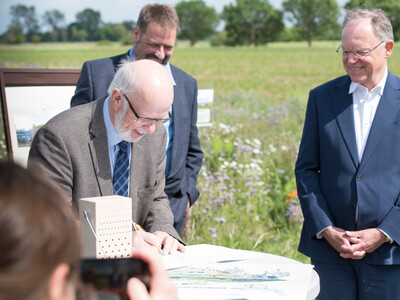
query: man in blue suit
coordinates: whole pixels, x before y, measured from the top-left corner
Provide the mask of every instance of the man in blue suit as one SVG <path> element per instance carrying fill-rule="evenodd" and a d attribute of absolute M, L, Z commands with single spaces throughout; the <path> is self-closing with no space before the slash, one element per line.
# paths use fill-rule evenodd
<path fill-rule="evenodd" d="M 381 9 L 370 10 L 355 8 L 347 13 L 342 26 L 342 44 L 339 48 L 347 75 L 333 80 L 310 91 L 302 139 L 295 169 L 298 192 L 304 217 L 304 222 L 298 251 L 310 257 L 320 278 L 320 293 L 317 299 L 372 299 L 400 299 L 400 192 L 400 79 L 388 72 L 387 63 L 394 46 L 392 25 Z"/>
<path fill-rule="evenodd" d="M 107 90 L 122 60 L 127 58 L 132 60 L 149 59 L 155 60 L 164 66 L 170 75 L 174 85 L 174 99 L 171 113 L 172 117 L 169 123 L 165 124 L 168 134 L 166 149 L 167 160 L 165 169 L 166 179 L 165 192 L 168 196 L 174 216 L 174 226 L 179 233 L 181 231 L 187 211 L 199 197 L 199 192 L 196 186 L 198 174 L 201 168 L 203 156 L 197 130 L 197 93 L 198 89 L 196 80 L 183 71 L 168 62 L 173 53 L 176 36 L 179 31 L 179 19 L 174 9 L 168 5 L 153 4 L 142 7 L 133 35 L 134 46 L 126 54 L 84 62 L 77 85 L 75 93 L 71 100 L 71 107 L 89 102 L 107 95 Z"/>

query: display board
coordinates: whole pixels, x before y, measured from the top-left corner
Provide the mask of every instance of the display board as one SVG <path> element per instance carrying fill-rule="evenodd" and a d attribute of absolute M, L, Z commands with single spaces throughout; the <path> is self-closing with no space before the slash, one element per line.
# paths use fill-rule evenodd
<path fill-rule="evenodd" d="M 68 109 L 70 105 L 70 100 L 74 93 L 76 83 L 79 77 L 80 70 L 76 69 L 0 69 L 1 98 L 3 118 L 7 151 L 9 158 L 25 166 L 26 163 L 32 139 L 36 131 L 52 117 L 64 110 Z"/>

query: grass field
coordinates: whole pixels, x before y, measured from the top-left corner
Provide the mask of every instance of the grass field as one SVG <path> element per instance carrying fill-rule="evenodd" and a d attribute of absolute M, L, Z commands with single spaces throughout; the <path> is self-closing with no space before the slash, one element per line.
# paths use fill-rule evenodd
<path fill-rule="evenodd" d="M 310 261 L 296 250 L 301 228 L 302 217 L 295 191 L 295 182 L 293 170 L 302 130 L 306 103 L 309 90 L 324 82 L 344 74 L 340 56 L 335 51 L 341 42 L 314 42 L 311 49 L 304 43 L 273 43 L 263 47 L 210 48 L 204 42 L 191 49 L 185 42 L 178 42 L 171 62 L 196 78 L 200 88 L 215 88 L 213 127 L 198 129 L 205 157 L 198 183 L 201 195 L 192 209 L 191 229 L 184 237 L 188 244 L 206 243 L 283 255 L 304 262 Z M 128 47 L 117 44 L 68 43 L 70 44 L 0 45 L 0 67 L 80 68 L 83 61 L 127 52 Z M 392 73 L 400 75 L 400 57 L 395 51 L 388 63 Z"/>

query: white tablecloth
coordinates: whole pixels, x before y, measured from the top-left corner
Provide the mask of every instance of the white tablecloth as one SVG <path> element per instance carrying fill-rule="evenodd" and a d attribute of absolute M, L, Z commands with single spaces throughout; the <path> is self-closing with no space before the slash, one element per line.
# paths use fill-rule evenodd
<path fill-rule="evenodd" d="M 164 265 L 173 281 L 177 284 L 179 300 L 220 299 L 241 299 L 312 300 L 319 294 L 319 278 L 312 266 L 284 257 L 261 252 L 233 249 L 211 245 L 201 244 L 186 247 L 186 253 L 179 253 L 162 258 Z"/>

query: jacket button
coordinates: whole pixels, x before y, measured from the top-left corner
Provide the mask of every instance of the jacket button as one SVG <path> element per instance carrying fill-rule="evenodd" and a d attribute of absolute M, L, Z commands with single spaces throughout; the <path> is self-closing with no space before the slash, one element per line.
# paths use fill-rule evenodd
<path fill-rule="evenodd" d="M 354 209 L 355 207 L 356 209 L 356 204 L 355 203 L 351 203 L 350 207 Z"/>
<path fill-rule="evenodd" d="M 362 180 L 362 175 L 358 175 L 357 178 L 358 181 Z"/>

